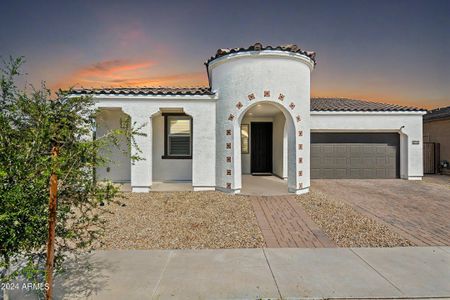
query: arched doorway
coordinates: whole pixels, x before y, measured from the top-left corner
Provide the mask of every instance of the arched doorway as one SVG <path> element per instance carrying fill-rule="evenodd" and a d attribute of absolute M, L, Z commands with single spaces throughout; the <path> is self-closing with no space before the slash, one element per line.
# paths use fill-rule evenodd
<path fill-rule="evenodd" d="M 235 125 L 235 132 L 239 132 L 234 141 L 236 146 L 235 153 L 235 181 L 240 188 L 242 194 L 265 195 L 272 195 L 285 194 L 292 189 L 296 189 L 296 146 L 295 126 L 292 115 L 284 106 L 278 103 L 270 101 L 259 101 L 248 106 L 239 116 Z"/>

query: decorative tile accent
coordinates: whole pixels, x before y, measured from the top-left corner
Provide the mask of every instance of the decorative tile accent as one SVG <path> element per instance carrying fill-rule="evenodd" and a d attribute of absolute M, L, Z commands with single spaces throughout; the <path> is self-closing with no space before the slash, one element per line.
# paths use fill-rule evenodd
<path fill-rule="evenodd" d="M 231 189 L 231 183 L 226 183 L 226 187 L 227 189 Z"/>
<path fill-rule="evenodd" d="M 231 143 L 226 143 L 226 149 L 231 149 Z"/>
<path fill-rule="evenodd" d="M 283 101 L 285 97 L 286 96 L 280 93 L 278 97 L 278 100 Z"/>
<path fill-rule="evenodd" d="M 296 118 L 297 122 L 300 122 L 301 120 L 301 119 L 300 115 L 297 115 Z"/>
<path fill-rule="evenodd" d="M 303 189 L 303 183 L 299 183 L 298 186 L 299 184 L 299 189 Z"/>
<path fill-rule="evenodd" d="M 255 97 L 254 93 L 252 93 L 248 95 L 248 98 L 250 101 L 255 99 Z"/>
<path fill-rule="evenodd" d="M 226 175 L 231 175 L 231 170 L 229 169 L 226 170 Z"/>
<path fill-rule="evenodd" d="M 303 162 L 303 158 L 301 157 L 299 157 L 298 161 L 301 165 Z"/>
<path fill-rule="evenodd" d="M 298 175 L 300 178 L 303 174 L 303 172 L 302 171 L 298 171 Z"/>
<path fill-rule="evenodd" d="M 301 136 L 299 137 L 303 136 L 303 131 L 298 131 L 298 136 Z"/>
<path fill-rule="evenodd" d="M 264 97 L 270 97 L 270 91 L 269 90 L 265 90 L 264 93 Z"/>
<path fill-rule="evenodd" d="M 232 114 L 230 114 L 228 118 L 228 120 L 232 121 L 234 119 L 234 115 Z"/>
<path fill-rule="evenodd" d="M 295 107 L 295 105 L 292 101 L 289 105 L 289 107 L 293 110 Z"/>
<path fill-rule="evenodd" d="M 236 105 L 237 108 L 240 109 L 243 107 L 243 104 L 239 101 Z"/>
<path fill-rule="evenodd" d="M 226 158 L 226 162 L 229 163 L 231 163 L 231 156 L 227 156 Z"/>
<path fill-rule="evenodd" d="M 299 150 L 303 150 L 303 144 L 298 144 L 298 148 Z"/>
<path fill-rule="evenodd" d="M 226 135 L 229 136 L 233 133 L 232 132 L 231 129 L 227 129 L 226 131 Z"/>

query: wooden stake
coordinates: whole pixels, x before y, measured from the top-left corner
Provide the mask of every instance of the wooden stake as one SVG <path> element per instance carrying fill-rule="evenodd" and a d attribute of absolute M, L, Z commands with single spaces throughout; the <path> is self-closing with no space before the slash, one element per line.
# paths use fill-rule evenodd
<path fill-rule="evenodd" d="M 46 292 L 46 300 L 52 300 L 52 294 L 53 272 L 54 265 L 55 231 L 56 227 L 57 205 L 57 175 L 53 169 L 50 179 L 49 204 L 48 229 L 49 230 L 47 248 L 46 273 L 46 283 L 48 284 L 48 288 Z M 58 155 L 58 147 L 53 147 L 51 152 L 52 160 L 56 159 Z"/>

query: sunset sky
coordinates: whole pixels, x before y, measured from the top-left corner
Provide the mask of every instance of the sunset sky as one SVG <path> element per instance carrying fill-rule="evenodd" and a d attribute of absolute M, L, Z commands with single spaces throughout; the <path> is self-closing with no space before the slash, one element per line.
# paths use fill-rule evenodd
<path fill-rule="evenodd" d="M 27 82 L 37 84 L 44 79 L 51 88 L 118 86 L 182 86 L 207 85 L 207 77 L 203 63 L 219 48 L 234 47 L 246 47 L 257 42 L 273 45 L 295 43 L 303 49 L 317 51 L 318 66 L 312 75 L 312 97 L 342 97 L 373 100 L 430 108 L 450 105 L 450 1 L 362 1 L 178 1 L 129 1 L 12 1 L 0 0 L 0 55 L 6 57 L 10 55 L 26 57 Z"/>

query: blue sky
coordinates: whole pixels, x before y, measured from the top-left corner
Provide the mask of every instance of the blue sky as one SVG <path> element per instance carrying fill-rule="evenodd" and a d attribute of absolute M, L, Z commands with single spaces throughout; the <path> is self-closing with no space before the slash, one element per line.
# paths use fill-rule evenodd
<path fill-rule="evenodd" d="M 207 80 L 203 62 L 219 48 L 232 47 L 245 47 L 256 42 L 273 45 L 295 43 L 304 49 L 317 51 L 318 65 L 312 76 L 312 96 L 331 97 L 335 96 L 382 101 L 430 108 L 450 105 L 450 1 L 208 1 L 104 1 L 1 1 L 0 56 L 25 56 L 29 83 L 37 84 L 43 79 L 53 88 L 81 85 L 86 87 L 164 85 L 173 86 L 206 85 Z"/>

